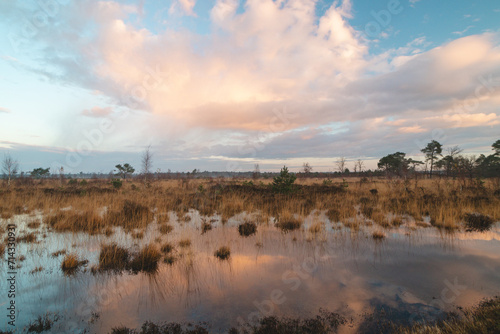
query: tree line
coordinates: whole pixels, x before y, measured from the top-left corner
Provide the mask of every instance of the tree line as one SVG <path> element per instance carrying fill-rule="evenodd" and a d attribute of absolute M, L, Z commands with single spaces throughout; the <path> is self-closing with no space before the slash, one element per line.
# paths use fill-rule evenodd
<path fill-rule="evenodd" d="M 480 177 L 500 177 L 500 139 L 492 144 L 493 153 L 489 155 L 462 155 L 462 150 L 458 146 L 448 147 L 443 155 L 443 145 L 436 140 L 432 140 L 421 151 L 424 155 L 424 161 L 415 160 L 407 157 L 405 152 L 397 152 L 384 156 L 378 161 L 376 174 L 382 173 L 389 177 L 406 177 L 420 173 L 427 173 L 431 179 L 436 173 L 440 176 L 469 178 Z M 19 162 L 7 153 L 2 160 L 2 170 L 5 182 L 10 186 L 12 179 L 19 177 Z M 140 176 L 147 186 L 152 179 L 153 175 L 153 156 L 150 146 L 142 153 Z M 112 176 L 119 180 L 133 177 L 136 170 L 130 163 L 116 164 Z M 347 161 L 345 157 L 340 157 L 336 162 L 336 170 L 334 174 L 346 176 L 352 173 L 347 166 Z M 50 168 L 38 167 L 28 173 L 32 179 L 41 179 L 51 177 Z M 300 177 L 309 177 L 313 175 L 313 167 L 305 161 L 298 175 Z M 364 162 L 359 159 L 354 162 L 353 169 L 355 175 L 364 172 Z M 268 176 L 274 173 L 261 173 L 257 163 L 253 172 L 249 172 L 254 179 L 260 178 L 264 174 Z M 201 172 L 195 168 L 193 172 L 183 173 L 192 178 Z M 62 179 L 64 175 L 64 168 L 58 169 L 58 177 Z M 314 173 L 316 177 L 332 173 Z M 158 170 L 156 174 L 164 174 Z"/>

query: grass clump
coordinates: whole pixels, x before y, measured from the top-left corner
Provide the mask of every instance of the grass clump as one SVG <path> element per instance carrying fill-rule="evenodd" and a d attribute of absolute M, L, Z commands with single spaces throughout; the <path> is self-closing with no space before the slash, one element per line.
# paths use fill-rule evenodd
<path fill-rule="evenodd" d="M 220 259 L 221 260 L 225 260 L 229 258 L 230 256 L 230 251 L 229 247 L 225 246 L 221 246 L 218 250 L 215 251 L 214 256 Z"/>
<path fill-rule="evenodd" d="M 97 213 L 92 210 L 86 210 L 88 211 L 81 212 L 63 211 L 53 215 L 47 217 L 46 222 L 48 225 L 58 232 L 67 232 L 65 231 L 80 232 L 78 231 L 86 232 L 91 234 L 95 234 L 100 232 L 104 224 L 103 218 Z"/>
<path fill-rule="evenodd" d="M 480 232 L 482 232 L 490 230 L 494 222 L 492 218 L 489 216 L 479 213 L 467 213 L 464 215 L 464 219 L 466 223 L 466 231 L 469 232 L 475 231 Z"/>
<path fill-rule="evenodd" d="M 277 227 L 286 233 L 295 230 L 300 229 L 301 225 L 301 221 L 293 217 L 287 217 L 289 218 L 281 219 L 277 224 L 276 222 L 276 227 Z"/>
<path fill-rule="evenodd" d="M 65 275 L 70 276 L 68 275 L 73 275 L 78 270 L 80 266 L 86 265 L 88 262 L 88 260 L 80 260 L 78 256 L 75 254 L 70 254 L 66 255 L 61 264 L 61 269 Z"/>
<path fill-rule="evenodd" d="M 160 252 L 155 245 L 146 245 L 133 257 L 129 264 L 129 268 L 134 272 L 146 272 L 151 273 L 155 272 L 158 268 L 158 262 L 162 256 Z"/>
<path fill-rule="evenodd" d="M 54 252 L 50 255 L 53 257 L 57 257 L 61 255 L 65 255 L 66 254 L 66 250 L 60 250 L 55 252 Z"/>
<path fill-rule="evenodd" d="M 178 242 L 180 243 L 178 243 L 181 248 L 186 248 L 190 246 L 191 246 L 191 240 L 189 239 L 183 239 Z"/>
<path fill-rule="evenodd" d="M 137 232 L 133 232 L 132 234 L 132 238 L 137 239 L 143 239 L 144 235 L 144 232 L 143 231 L 139 231 Z"/>
<path fill-rule="evenodd" d="M 174 247 L 171 243 L 166 243 L 161 246 L 161 252 L 165 254 L 171 253 L 173 251 Z"/>
<path fill-rule="evenodd" d="M 238 231 L 241 236 L 246 236 L 244 237 L 250 236 L 256 233 L 257 229 L 257 225 L 253 222 L 247 222 L 240 224 L 238 227 Z"/>
<path fill-rule="evenodd" d="M 385 239 L 386 237 L 385 233 L 381 231 L 374 231 L 372 234 L 372 238 L 379 241 Z"/>
<path fill-rule="evenodd" d="M 37 238 L 35 234 L 32 231 L 31 233 L 27 233 L 23 235 L 18 238 L 17 239 L 18 242 L 35 243 L 37 242 Z"/>
<path fill-rule="evenodd" d="M 31 229 L 35 229 L 39 228 L 41 224 L 39 223 L 41 222 L 36 221 L 35 222 L 31 222 L 27 224 L 27 227 Z"/>
<path fill-rule="evenodd" d="M 169 233 L 174 229 L 172 225 L 168 224 L 163 224 L 159 226 L 159 229 L 160 233 L 164 234 L 168 234 Z"/>
<path fill-rule="evenodd" d="M 128 264 L 130 255 L 126 249 L 116 245 L 115 243 L 110 245 L 103 245 L 100 252 L 99 259 L 99 270 L 122 270 L 126 268 Z"/>
<path fill-rule="evenodd" d="M 176 257 L 172 255 L 168 255 L 164 257 L 163 262 L 169 265 L 173 265 L 176 260 Z"/>
<path fill-rule="evenodd" d="M 209 231 L 212 230 L 212 226 L 211 224 L 207 222 L 203 222 L 201 227 L 202 231 L 202 234 L 204 234 Z"/>

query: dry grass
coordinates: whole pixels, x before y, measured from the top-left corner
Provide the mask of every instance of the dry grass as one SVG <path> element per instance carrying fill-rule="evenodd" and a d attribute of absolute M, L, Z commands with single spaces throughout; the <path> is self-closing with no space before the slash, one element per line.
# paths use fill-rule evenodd
<path fill-rule="evenodd" d="M 130 254 L 126 249 L 114 244 L 108 245 L 103 245 L 100 252 L 99 259 L 99 270 L 112 270 L 119 271 L 125 269 L 128 265 Z"/>
<path fill-rule="evenodd" d="M 372 238 L 375 240 L 382 240 L 386 238 L 386 234 L 384 232 L 380 231 L 374 231 L 372 234 Z"/>
<path fill-rule="evenodd" d="M 295 230 L 300 229 L 302 223 L 300 220 L 293 218 L 294 219 L 290 219 L 279 221 L 280 222 L 276 223 L 276 227 L 277 227 L 286 233 L 287 232 Z"/>
<path fill-rule="evenodd" d="M 78 270 L 80 266 L 86 265 L 88 262 L 88 260 L 80 260 L 77 254 L 69 254 L 67 255 L 66 255 L 61 264 L 61 268 L 64 274 L 68 276 L 74 274 Z"/>
<path fill-rule="evenodd" d="M 500 197 L 494 194 L 498 191 L 498 185 L 492 180 L 486 180 L 484 185 L 463 180 L 432 179 L 407 182 L 375 178 L 364 184 L 354 178 L 348 180 L 348 188 L 340 187 L 341 180 L 333 180 L 332 185 L 321 185 L 322 179 L 301 179 L 294 195 L 277 194 L 267 185 L 270 180 L 264 180 L 264 185 L 249 186 L 241 184 L 243 180 L 233 181 L 218 179 L 180 181 L 170 180 L 156 182 L 146 190 L 140 183 L 136 183 L 137 190 L 131 191 L 128 186 L 116 191 L 105 180 L 91 181 L 85 186 L 61 187 L 48 181 L 42 185 L 24 186 L 2 191 L 1 216 L 7 216 L 39 210 L 45 214 L 44 222 L 55 231 L 87 232 L 91 234 L 109 232 L 111 226 L 118 226 L 127 230 L 142 229 L 155 220 L 162 226 L 168 220 L 169 212 L 173 211 L 180 217 L 189 217 L 186 213 L 191 209 L 197 210 L 203 215 L 220 214 L 223 222 L 242 212 L 260 212 L 263 217 L 278 217 L 278 226 L 286 231 L 291 227 L 297 227 L 297 222 L 287 219 L 294 216 L 305 217 L 314 209 L 325 210 L 330 221 L 345 223 L 356 216 L 355 206 L 360 206 L 360 213 L 384 227 L 397 226 L 399 222 L 383 220 L 381 215 L 396 216 L 408 215 L 419 221 L 429 215 L 435 227 L 451 229 L 466 228 L 464 218 L 466 213 L 474 212 L 491 217 L 494 222 L 500 220 Z M 204 190 L 202 194 L 197 189 L 201 184 Z M 104 207 L 108 209 L 104 212 L 100 211 Z"/>
<path fill-rule="evenodd" d="M 134 272 L 146 272 L 151 273 L 156 272 L 158 267 L 158 263 L 162 256 L 160 252 L 156 246 L 152 245 L 146 245 L 133 257 L 129 264 L 129 268 Z"/>
<path fill-rule="evenodd" d="M 60 250 L 55 252 L 54 252 L 50 255 L 53 257 L 57 257 L 63 255 L 67 254 L 66 253 L 66 250 Z"/>
<path fill-rule="evenodd" d="M 469 232 L 475 231 L 482 232 L 490 230 L 494 222 L 492 218 L 486 215 L 485 215 L 478 213 L 466 213 L 464 217 L 464 219 L 466 223 L 466 230 Z"/>
<path fill-rule="evenodd" d="M 174 246 L 170 243 L 166 243 L 162 245 L 160 249 L 162 253 L 166 254 L 170 253 L 174 250 Z"/>
<path fill-rule="evenodd" d="M 211 224 L 207 222 L 203 222 L 201 226 L 202 234 L 204 234 L 209 231 L 212 230 L 212 226 Z"/>
<path fill-rule="evenodd" d="M 144 232 L 140 231 L 136 231 L 131 234 L 132 238 L 137 239 L 143 239 L 144 237 Z"/>
<path fill-rule="evenodd" d="M 37 241 L 37 237 L 32 231 L 31 233 L 27 233 L 17 238 L 17 242 L 34 243 L 38 242 Z"/>
<path fill-rule="evenodd" d="M 178 243 L 181 248 L 186 248 L 191 246 L 191 240 L 189 239 L 183 239 L 178 242 L 180 243 Z"/>
<path fill-rule="evenodd" d="M 27 224 L 27 227 L 31 229 L 35 229 L 39 228 L 41 224 L 39 223 L 41 222 L 35 221 L 33 222 L 31 222 Z"/>
<path fill-rule="evenodd" d="M 164 234 L 168 234 L 169 233 L 174 229 L 172 225 L 168 224 L 163 224 L 159 226 L 159 229 L 160 233 Z"/>
<path fill-rule="evenodd" d="M 257 229 L 257 225 L 255 223 L 251 222 L 244 222 L 238 226 L 238 231 L 241 236 L 247 237 L 252 235 L 256 233 Z"/>
<path fill-rule="evenodd" d="M 30 271 L 30 274 L 34 274 L 42 271 L 44 269 L 42 268 L 44 267 L 40 266 L 38 267 L 37 267 Z"/>

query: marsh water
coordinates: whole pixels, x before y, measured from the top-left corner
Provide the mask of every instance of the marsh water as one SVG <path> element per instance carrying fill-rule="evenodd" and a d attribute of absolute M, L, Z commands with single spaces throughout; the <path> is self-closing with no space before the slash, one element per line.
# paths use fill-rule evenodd
<path fill-rule="evenodd" d="M 308 217 L 300 230 L 283 233 L 271 223 L 259 225 L 256 235 L 240 237 L 237 227 L 247 214 L 239 214 L 222 225 L 217 216 L 212 217 L 213 229 L 202 234 L 200 216 L 192 210 L 189 221 L 179 221 L 172 213 L 173 232 L 161 235 L 156 224 L 150 224 L 141 239 L 135 239 L 117 227 L 111 236 L 52 232 L 43 224 L 37 229 L 27 228 L 27 222 L 42 220 L 41 216 L 21 215 L 2 221 L 17 224 L 17 236 L 34 231 L 37 235 L 38 243 L 17 243 L 16 254 L 25 256 L 16 275 L 16 332 L 25 332 L 29 323 L 39 316 L 49 313 L 56 319 L 51 332 L 72 333 L 109 333 L 113 327 L 122 326 L 138 329 L 144 321 L 192 323 L 206 322 L 212 332 L 223 332 L 244 322 L 253 323 L 263 316 L 313 317 L 322 309 L 337 313 L 349 319 L 349 324 L 340 328 L 340 332 L 368 331 L 367 316 L 382 311 L 402 324 L 437 319 L 447 312 L 477 304 L 480 300 L 500 294 L 500 231 L 498 222 L 490 232 L 445 232 L 432 227 L 411 228 L 407 226 L 385 230 L 376 226 L 363 226 L 358 230 L 329 222 L 321 213 L 315 212 Z M 192 245 L 183 248 L 176 245 L 174 252 L 177 259 L 173 264 L 161 263 L 156 274 L 106 273 L 92 273 L 90 268 L 97 264 L 101 245 L 114 242 L 131 249 L 155 242 L 176 244 L 187 237 Z M 78 254 L 89 261 L 87 267 L 70 276 L 64 275 L 60 268 L 63 256 L 55 257 L 50 254 L 60 250 Z M 221 261 L 214 256 L 214 251 L 221 246 L 230 246 L 230 260 Z M 8 305 L 6 280 L 2 278 L 0 286 L 2 310 Z M 379 241 L 372 238 L 373 230 L 382 230 L 387 237 Z M 308 226 L 319 221 L 323 227 L 317 234 L 310 231 Z M 5 330 L 15 329 L 7 324 L 8 319 L 2 314 L 0 328 Z M 6 260 L 0 269 L 1 277 L 7 277 Z"/>

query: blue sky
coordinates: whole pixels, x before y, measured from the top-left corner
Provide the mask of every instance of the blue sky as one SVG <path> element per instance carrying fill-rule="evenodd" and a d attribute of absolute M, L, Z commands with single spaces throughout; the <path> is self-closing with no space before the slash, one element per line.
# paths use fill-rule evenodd
<path fill-rule="evenodd" d="M 89 1 L 47 0 L 43 1 L 0 1 L 0 153 L 9 153 L 18 160 L 24 172 L 37 167 L 65 168 L 68 172 L 110 172 L 115 164 L 129 162 L 138 167 L 141 153 L 149 144 L 155 154 L 154 169 L 188 171 L 195 168 L 203 170 L 251 170 L 256 162 L 265 170 L 276 170 L 285 163 L 297 170 L 307 161 L 318 171 L 334 170 L 337 157 L 344 156 L 350 161 L 362 158 L 371 169 L 381 156 L 400 150 L 418 158 L 421 146 L 432 139 L 440 140 L 446 147 L 459 145 L 469 154 L 487 154 L 500 132 L 500 3 L 493 1 L 369 1 L 253 0 Z"/>

